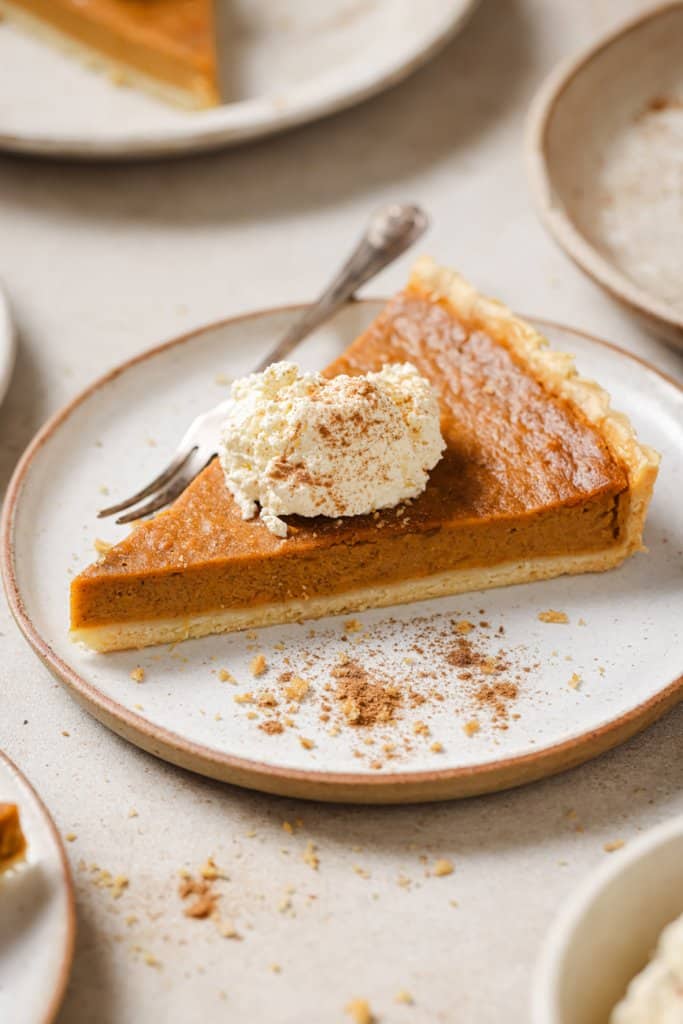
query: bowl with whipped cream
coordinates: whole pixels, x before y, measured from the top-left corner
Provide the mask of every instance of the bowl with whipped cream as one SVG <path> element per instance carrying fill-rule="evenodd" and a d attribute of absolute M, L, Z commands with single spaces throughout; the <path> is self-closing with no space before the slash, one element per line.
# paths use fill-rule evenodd
<path fill-rule="evenodd" d="M 654 829 L 612 856 L 607 864 L 587 880 L 560 911 L 543 946 L 535 971 L 532 998 L 533 1024 L 683 1024 L 683 816 Z"/>

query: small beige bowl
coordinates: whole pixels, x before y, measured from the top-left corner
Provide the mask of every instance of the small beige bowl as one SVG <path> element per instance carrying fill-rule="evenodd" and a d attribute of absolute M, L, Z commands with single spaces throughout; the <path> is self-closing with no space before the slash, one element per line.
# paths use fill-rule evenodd
<path fill-rule="evenodd" d="M 532 992 L 533 1024 L 607 1024 L 611 1010 L 625 993 L 628 983 L 646 964 L 664 927 L 683 912 L 683 821 L 683 816 L 652 830 L 623 850 L 618 852 L 573 895 L 555 920 L 536 966 Z"/>
<path fill-rule="evenodd" d="M 545 225 L 578 266 L 676 347 L 683 348 L 683 2 L 663 4 L 633 20 L 556 70 L 545 83 L 533 103 L 528 121 L 527 152 L 530 182 Z"/>

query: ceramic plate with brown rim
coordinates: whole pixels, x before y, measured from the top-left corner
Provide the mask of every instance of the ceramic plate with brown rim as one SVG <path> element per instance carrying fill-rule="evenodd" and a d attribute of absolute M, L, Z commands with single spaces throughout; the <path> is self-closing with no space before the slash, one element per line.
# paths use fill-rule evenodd
<path fill-rule="evenodd" d="M 683 345 L 683 3 L 661 5 L 622 27 L 555 71 L 543 86 L 531 109 L 527 146 L 531 184 L 544 222 L 558 242 L 584 271 L 676 347 Z"/>
<path fill-rule="evenodd" d="M 47 810 L 33 788 L 13 763 L 0 751 L 0 801 L 18 804 L 21 825 L 27 842 L 26 857 L 0 876 L 0 1020 L 17 1024 L 49 1024 L 55 1017 L 65 990 L 72 961 L 75 933 L 75 908 L 72 881 L 62 841 Z"/>
<path fill-rule="evenodd" d="M 155 472 L 190 420 L 225 394 L 226 375 L 243 375 L 266 353 L 294 315 L 287 309 L 266 311 L 214 325 L 146 353 L 95 384 L 43 428 L 19 464 L 7 496 L 3 527 L 3 572 L 10 603 L 21 629 L 49 668 L 96 717 L 128 740 L 169 761 L 219 779 L 292 796 L 363 802 L 404 802 L 470 795 L 524 783 L 581 762 L 618 743 L 657 718 L 681 698 L 680 631 L 683 620 L 683 529 L 676 495 L 683 469 L 683 394 L 675 384 L 622 351 L 562 327 L 539 324 L 557 348 L 576 353 L 580 370 L 610 385 L 616 407 L 626 410 L 641 436 L 664 453 L 645 538 L 650 550 L 611 572 L 535 583 L 327 619 L 189 641 L 176 646 L 100 655 L 74 645 L 68 638 L 68 592 L 71 576 L 92 559 L 95 542 L 114 542 L 125 529 L 94 518 L 106 495 L 122 495 Z M 369 323 L 382 304 L 366 301 L 351 305 L 301 347 L 297 359 L 307 368 L 323 367 Z M 336 673 L 341 653 L 364 674 L 368 700 L 364 725 L 347 720 Z M 298 676 L 310 685 L 305 699 L 281 707 L 285 729 L 269 730 L 268 692 L 276 691 L 280 700 Z M 262 653 L 267 668 L 255 678 L 252 661 Z M 504 678 L 491 673 L 491 667 L 504 666 Z"/>

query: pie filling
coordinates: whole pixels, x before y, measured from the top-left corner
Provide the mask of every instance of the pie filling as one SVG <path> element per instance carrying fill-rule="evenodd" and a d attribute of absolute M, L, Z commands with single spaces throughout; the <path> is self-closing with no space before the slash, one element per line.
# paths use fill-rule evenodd
<path fill-rule="evenodd" d="M 610 568 L 641 547 L 642 525 L 657 467 L 656 453 L 638 445 L 627 421 L 610 412 L 606 393 L 575 376 L 568 358 L 544 348 L 533 331 L 502 308 L 480 298 L 454 274 L 450 276 L 466 296 L 463 310 L 422 283 L 419 272 L 365 333 L 325 372 L 329 376 L 374 372 L 388 363 L 411 362 L 439 395 L 442 434 L 447 447 L 420 496 L 397 507 L 367 515 L 339 518 L 287 516 L 288 537 L 279 539 L 256 520 L 245 521 L 227 488 L 219 461 L 214 459 L 169 510 L 140 525 L 71 583 L 72 630 L 79 640 L 103 627 L 223 614 L 227 629 L 230 611 L 242 612 L 309 602 L 326 615 L 325 600 L 335 609 L 348 592 L 361 608 L 377 603 L 357 596 L 382 588 L 410 601 L 410 581 L 416 581 L 415 593 L 428 594 L 430 578 L 445 580 L 441 593 L 495 584 L 481 580 L 521 581 L 560 573 Z M 542 370 L 557 372 L 558 388 L 550 387 L 533 359 L 543 360 Z M 516 566 L 512 572 L 493 573 L 501 566 Z"/>
<path fill-rule="evenodd" d="M 413 533 L 410 506 L 401 518 L 392 510 L 362 525 L 354 524 L 350 539 L 348 521 L 342 521 L 336 532 L 315 520 L 300 530 L 311 539 L 295 532 L 296 543 L 284 542 L 284 549 L 256 560 L 244 552 L 226 561 L 220 557 L 198 563 L 188 554 L 188 567 L 182 570 L 171 566 L 135 572 L 128 569 L 136 561 L 121 552 L 119 573 L 113 564 L 105 575 L 82 576 L 73 591 L 72 620 L 79 627 L 103 625 L 112 620 L 112 609 L 118 622 L 168 617 L 170 608 L 177 617 L 330 595 L 372 586 L 381 581 L 386 584 L 431 576 L 442 572 L 497 565 L 504 551 L 506 561 L 520 561 L 562 554 L 578 554 L 606 549 L 618 541 L 620 521 L 625 514 L 627 502 L 610 493 L 589 499 L 577 507 L 555 509 L 521 517 L 469 521 L 426 526 Z M 187 506 L 230 503 L 219 467 L 215 462 L 187 497 Z M 249 524 L 249 530 L 265 532 L 262 526 Z"/>

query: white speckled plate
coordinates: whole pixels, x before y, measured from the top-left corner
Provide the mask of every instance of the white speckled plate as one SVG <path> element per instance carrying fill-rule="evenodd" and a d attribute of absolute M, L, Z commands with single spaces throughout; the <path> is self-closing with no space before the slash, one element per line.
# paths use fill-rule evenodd
<path fill-rule="evenodd" d="M 33 789 L 14 764 L 0 751 L 0 802 L 16 803 L 19 807 L 22 826 L 28 842 L 26 862 L 0 877 L 0 1021 L 7 1024 L 46 1024 L 54 1019 L 66 987 L 72 960 L 75 932 L 75 908 L 72 882 L 62 843 L 48 812 Z"/>
<path fill-rule="evenodd" d="M 683 38 L 683 3 L 665 3 L 640 15 L 553 72 L 533 104 L 529 121 L 528 151 L 531 182 L 544 221 L 557 240 L 582 269 L 674 345 L 683 347 Z"/>
<path fill-rule="evenodd" d="M 243 374 L 270 348 L 292 316 L 292 310 L 273 310 L 211 326 L 141 356 L 94 385 L 43 429 L 18 466 L 6 500 L 2 549 L 3 571 L 10 604 L 21 628 L 47 665 L 100 720 L 133 742 L 166 759 L 211 776 L 270 791 L 327 799 L 387 802 L 465 795 L 520 783 L 578 763 L 625 739 L 673 705 L 682 696 L 680 628 L 683 621 L 683 521 L 680 515 L 680 481 L 683 476 L 683 394 L 675 384 L 623 352 L 565 328 L 540 324 L 558 348 L 576 352 L 581 368 L 610 387 L 616 404 L 631 415 L 642 436 L 665 454 L 645 537 L 651 550 L 610 573 L 574 577 L 362 613 L 360 631 L 346 633 L 343 618 L 263 629 L 255 638 L 243 633 L 188 642 L 174 649 L 160 648 L 102 656 L 80 649 L 68 640 L 68 589 L 71 576 L 94 557 L 93 541 L 121 537 L 123 529 L 95 519 L 95 510 L 110 496 L 124 495 L 159 468 L 192 416 L 226 393 L 219 374 Z M 366 731 L 346 725 L 335 700 L 328 721 L 319 719 L 334 663 L 342 650 L 399 686 L 404 696 L 394 727 Z M 486 679 L 465 680 L 448 660 L 454 638 L 450 620 L 476 622 L 472 637 L 492 657 L 503 649 L 519 692 L 499 710 L 475 695 Z M 251 691 L 276 691 L 285 716 L 278 676 L 288 669 L 310 681 L 312 692 L 283 734 L 268 735 L 258 727 L 268 711 L 234 699 Z M 302 347 L 298 358 L 304 366 L 321 367 L 368 323 L 380 304 L 369 301 L 352 305 Z M 265 654 L 269 670 L 255 681 L 248 668 L 256 652 Z M 565 611 L 569 623 L 540 623 L 537 613 L 550 609 Z M 480 730 L 469 737 L 463 726 L 476 719 Z M 146 671 L 143 683 L 130 678 L 137 665 Z M 238 683 L 220 682 L 220 669 L 230 672 Z"/>
<path fill-rule="evenodd" d="M 118 87 L 109 80 L 18 31 L 11 23 L 0 25 L 0 148 L 43 155 L 93 159 L 162 156 L 227 146 L 279 131 L 350 106 L 401 80 L 424 62 L 460 28 L 475 5 L 475 0 L 337 0 L 217 0 L 220 64 L 224 105 L 208 111 L 189 112 L 173 109 L 134 90 Z"/>
<path fill-rule="evenodd" d="M 8 301 L 6 296 L 0 284 L 0 403 L 4 397 L 9 386 L 15 360 L 16 338 Z"/>

